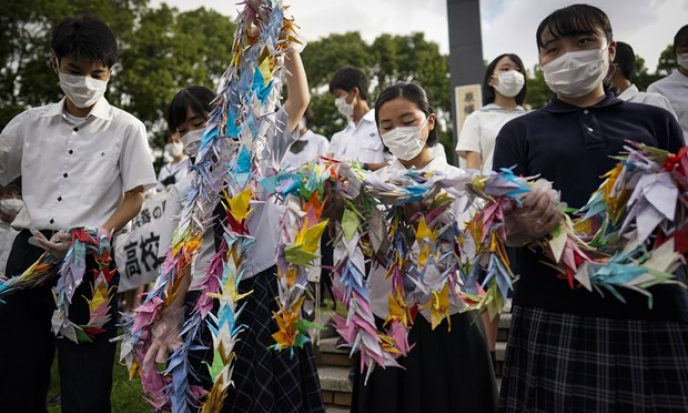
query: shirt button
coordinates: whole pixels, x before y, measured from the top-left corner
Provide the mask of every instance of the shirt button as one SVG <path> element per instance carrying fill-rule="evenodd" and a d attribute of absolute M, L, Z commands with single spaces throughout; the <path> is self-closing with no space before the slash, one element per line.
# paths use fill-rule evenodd
<path fill-rule="evenodd" d="M 73 150 L 70 149 L 68 153 L 71 155 L 73 154 Z"/>
<path fill-rule="evenodd" d="M 73 130 L 74 132 L 78 132 L 79 130 L 79 128 L 78 127 L 74 127 Z"/>
<path fill-rule="evenodd" d="M 590 132 L 594 132 L 595 131 L 591 128 L 588 128 L 589 133 Z"/>
<path fill-rule="evenodd" d="M 69 177 L 68 176 L 68 173 L 64 173 L 63 176 L 65 178 Z"/>
<path fill-rule="evenodd" d="M 60 196 L 58 196 L 57 201 L 60 202 L 62 201 L 62 197 Z"/>
<path fill-rule="evenodd" d="M 54 224 L 55 220 L 54 222 L 54 219 L 50 219 L 49 223 L 52 224 Z"/>
<path fill-rule="evenodd" d="M 589 112 L 587 109 L 583 111 L 584 114 L 588 114 Z"/>

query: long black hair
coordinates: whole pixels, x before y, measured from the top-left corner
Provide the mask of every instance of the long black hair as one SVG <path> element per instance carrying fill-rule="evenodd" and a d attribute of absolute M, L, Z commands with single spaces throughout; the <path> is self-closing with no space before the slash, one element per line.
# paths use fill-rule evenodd
<path fill-rule="evenodd" d="M 167 123 L 170 131 L 176 131 L 178 127 L 186 121 L 187 109 L 190 108 L 198 115 L 207 116 L 212 110 L 212 103 L 215 98 L 215 93 L 203 86 L 191 86 L 181 90 L 173 98 L 168 108 Z"/>
<path fill-rule="evenodd" d="M 490 80 L 494 75 L 496 67 L 499 61 L 505 57 L 509 57 L 517 66 L 520 73 L 526 76 L 526 73 L 524 65 L 521 59 L 516 54 L 507 53 L 500 55 L 496 58 L 487 66 L 484 77 L 482 86 L 483 92 L 483 104 L 489 104 L 495 102 L 495 92 L 494 87 L 489 84 Z M 527 82 L 525 82 L 523 87 L 519 94 L 515 96 L 516 103 L 519 105 L 523 104 L 525 100 L 527 92 Z"/>
<path fill-rule="evenodd" d="M 423 112 L 428 118 L 431 114 L 435 114 L 435 110 L 430 104 L 425 91 L 422 87 L 414 83 L 400 81 L 385 88 L 379 95 L 375 103 L 375 123 L 379 129 L 379 111 L 384 104 L 392 100 L 399 98 L 403 98 L 415 104 L 419 110 Z M 438 143 L 437 128 L 438 122 L 435 121 L 433 129 L 430 130 L 425 144 L 429 147 L 433 147 Z"/>
<path fill-rule="evenodd" d="M 543 35 L 546 31 L 552 35 L 554 39 L 576 36 L 593 33 L 603 33 L 609 43 L 613 40 L 613 34 L 611 24 L 607 15 L 600 9 L 596 7 L 584 4 L 576 4 L 555 11 L 545 18 L 539 25 L 536 32 L 536 40 L 538 48 L 544 48 Z"/>

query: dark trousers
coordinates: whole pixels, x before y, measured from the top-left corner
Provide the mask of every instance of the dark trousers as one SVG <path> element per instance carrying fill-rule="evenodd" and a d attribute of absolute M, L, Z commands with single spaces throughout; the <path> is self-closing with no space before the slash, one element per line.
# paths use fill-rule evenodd
<path fill-rule="evenodd" d="M 47 411 L 45 405 L 49 386 L 51 365 L 57 348 L 59 366 L 62 413 L 109 413 L 112 376 L 116 345 L 108 340 L 116 336 L 116 314 L 117 304 L 116 291 L 112 294 L 111 307 L 111 319 L 105 326 L 106 332 L 100 334 L 90 343 L 77 344 L 65 338 L 56 338 L 51 330 L 51 320 L 55 307 L 51 289 L 56 280 L 43 286 L 12 293 L 0 307 L 0 412 L 25 413 L 43 413 Z M 19 275 L 39 258 L 43 250 L 27 243 L 31 233 L 25 229 L 16 236 L 7 264 L 7 276 Z M 75 291 L 69 311 L 70 319 L 78 325 L 86 324 L 89 317 L 88 305 L 84 297 L 91 297 L 94 263 L 93 258 L 89 256 L 86 263 L 86 271 L 83 282 Z M 113 279 L 113 284 L 119 283 L 117 274 Z"/>

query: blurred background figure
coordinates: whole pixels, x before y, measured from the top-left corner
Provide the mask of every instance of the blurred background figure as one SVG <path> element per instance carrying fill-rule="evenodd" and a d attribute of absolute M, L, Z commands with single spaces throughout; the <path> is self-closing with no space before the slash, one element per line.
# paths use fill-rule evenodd
<path fill-rule="evenodd" d="M 641 92 L 633 82 L 636 70 L 636 58 L 634 50 L 629 44 L 622 42 L 617 42 L 617 48 L 616 55 L 613 62 L 615 69 L 610 79 L 610 86 L 616 90 L 617 96 L 620 100 L 646 104 L 664 108 L 676 117 L 676 114 L 667 98 L 657 93 Z"/>
<path fill-rule="evenodd" d="M 169 160 L 161 169 L 158 176 L 158 181 L 157 190 L 162 191 L 171 188 L 171 186 L 180 181 L 187 175 L 190 170 L 191 164 L 189 157 L 184 154 L 184 148 L 179 135 L 176 131 L 167 131 L 166 142 L 164 149 L 164 156 Z"/>
<path fill-rule="evenodd" d="M 676 114 L 684 136 L 684 142 L 688 142 L 688 25 L 684 25 L 676 34 L 674 38 L 673 49 L 676 57 L 677 67 L 670 75 L 651 84 L 648 88 L 648 92 L 658 93 L 666 97 L 671 104 Z"/>

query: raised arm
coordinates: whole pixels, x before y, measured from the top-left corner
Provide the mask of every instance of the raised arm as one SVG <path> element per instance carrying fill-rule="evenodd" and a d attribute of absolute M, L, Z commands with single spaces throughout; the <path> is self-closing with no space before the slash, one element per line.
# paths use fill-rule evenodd
<path fill-rule="evenodd" d="M 299 53 L 293 50 L 287 52 L 285 59 L 285 66 L 288 72 L 286 76 L 286 82 L 288 93 L 288 97 L 284 105 L 284 108 L 288 115 L 288 129 L 290 132 L 296 129 L 310 101 L 310 95 L 308 87 L 308 82 L 301 58 Z"/>

